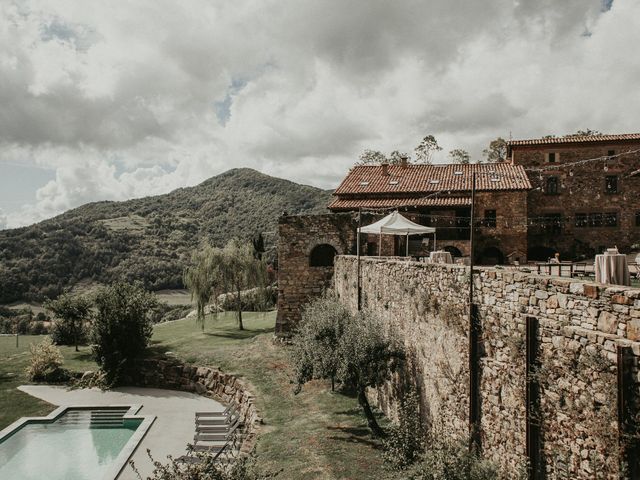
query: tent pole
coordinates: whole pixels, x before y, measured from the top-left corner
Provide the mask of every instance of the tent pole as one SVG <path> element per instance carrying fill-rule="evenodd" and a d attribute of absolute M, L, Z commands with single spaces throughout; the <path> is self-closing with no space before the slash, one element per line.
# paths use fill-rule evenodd
<path fill-rule="evenodd" d="M 408 239 L 409 235 L 407 232 L 406 239 L 406 255 L 408 258 L 409 254 L 409 248 Z"/>
<path fill-rule="evenodd" d="M 380 233 L 379 236 L 379 256 L 381 256 L 381 249 L 382 237 L 382 233 Z"/>
<path fill-rule="evenodd" d="M 436 242 L 436 232 L 434 232 L 434 251 L 437 251 Z"/>

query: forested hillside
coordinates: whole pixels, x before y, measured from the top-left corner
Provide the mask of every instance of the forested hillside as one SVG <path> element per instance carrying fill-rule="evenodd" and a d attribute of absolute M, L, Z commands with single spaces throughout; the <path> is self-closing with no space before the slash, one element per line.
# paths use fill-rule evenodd
<path fill-rule="evenodd" d="M 141 280 L 149 289 L 181 288 L 183 271 L 192 250 L 205 240 L 220 246 L 232 237 L 251 238 L 262 232 L 268 249 L 273 247 L 278 216 L 284 213 L 323 213 L 329 201 L 330 192 L 265 175 L 250 169 L 233 169 L 193 187 L 178 189 L 168 194 L 120 202 L 100 202 L 88 204 L 32 226 L 11 230 L 0 231 L 0 304 L 20 300 L 40 300 L 58 295 L 63 289 L 82 281 L 109 282 L 117 279 Z"/>

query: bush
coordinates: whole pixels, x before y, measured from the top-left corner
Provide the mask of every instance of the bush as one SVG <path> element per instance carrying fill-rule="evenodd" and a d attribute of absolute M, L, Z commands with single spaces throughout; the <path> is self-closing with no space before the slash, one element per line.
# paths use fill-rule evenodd
<path fill-rule="evenodd" d="M 469 452 L 467 445 L 462 442 L 446 441 L 432 442 L 421 462 L 402 474 L 402 478 L 408 480 L 495 480 L 500 478 L 497 467 L 492 463 Z M 512 478 L 519 478 L 515 474 Z"/>
<path fill-rule="evenodd" d="M 40 343 L 30 345 L 31 357 L 31 362 L 26 371 L 29 379 L 32 381 L 55 381 L 60 379 L 64 376 L 61 367 L 63 363 L 63 358 L 58 348 L 53 343 L 50 338 L 47 338 Z"/>
<path fill-rule="evenodd" d="M 181 462 L 170 456 L 167 457 L 168 462 L 165 464 L 155 459 L 147 448 L 147 454 L 151 460 L 154 468 L 151 476 L 147 477 L 147 480 L 261 480 L 272 477 L 266 477 L 258 475 L 255 471 L 252 459 L 246 458 L 238 458 L 232 461 L 230 466 L 215 460 L 212 454 L 200 453 L 196 455 L 191 454 L 194 458 L 198 458 L 200 462 Z M 143 479 L 132 460 L 130 464 L 139 479 Z"/>
<path fill-rule="evenodd" d="M 152 326 L 151 315 L 157 304 L 157 300 L 155 296 L 144 289 L 141 284 L 117 283 L 111 286 L 102 288 L 97 294 L 95 302 L 97 310 L 92 326 L 91 333 L 93 355 L 95 360 L 105 372 L 108 383 L 113 384 L 117 383 L 121 374 L 128 373 L 133 365 L 135 359 L 141 356 L 147 347 L 152 333 Z"/>
<path fill-rule="evenodd" d="M 43 335 L 49 333 L 47 328 L 42 321 L 34 321 L 29 324 L 28 333 L 31 335 Z"/>
<path fill-rule="evenodd" d="M 426 433 L 421 421 L 419 408 L 420 402 L 419 397 L 415 389 L 411 389 L 401 398 L 398 413 L 398 425 L 391 427 L 384 442 L 383 458 L 391 465 L 393 469 L 400 470 L 404 469 L 419 460 L 420 457 L 424 451 L 425 444 L 424 439 Z"/>

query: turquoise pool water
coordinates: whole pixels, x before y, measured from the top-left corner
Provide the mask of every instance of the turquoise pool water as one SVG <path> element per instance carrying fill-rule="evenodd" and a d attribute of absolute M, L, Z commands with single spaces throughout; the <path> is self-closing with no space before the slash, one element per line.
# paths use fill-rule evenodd
<path fill-rule="evenodd" d="M 100 480 L 112 468 L 115 460 L 140 425 L 143 420 L 94 421 L 90 411 L 79 415 L 75 412 L 69 411 L 53 422 L 29 422 L 0 443 L 0 479 L 25 480 Z"/>

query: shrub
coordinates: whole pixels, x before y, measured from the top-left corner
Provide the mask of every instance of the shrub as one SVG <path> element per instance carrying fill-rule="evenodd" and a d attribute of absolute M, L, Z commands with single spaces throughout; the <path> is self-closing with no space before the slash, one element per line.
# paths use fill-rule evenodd
<path fill-rule="evenodd" d="M 117 283 L 111 286 L 102 288 L 97 294 L 95 302 L 97 310 L 92 326 L 91 335 L 94 360 L 104 369 L 108 383 L 113 384 L 117 382 L 121 374 L 129 371 L 135 359 L 142 355 L 148 345 L 152 332 L 152 326 L 151 315 L 157 303 L 156 297 L 144 289 L 141 284 Z"/>
<path fill-rule="evenodd" d="M 272 477 L 266 477 L 258 475 L 255 471 L 252 459 L 246 458 L 238 458 L 232 461 L 228 466 L 221 462 L 215 461 L 213 455 L 204 453 L 200 453 L 192 456 L 199 459 L 199 462 L 181 462 L 170 456 L 167 457 L 167 463 L 164 464 L 153 457 L 148 448 L 147 454 L 151 460 L 154 468 L 151 476 L 147 477 L 147 480 L 261 480 Z M 137 469 L 133 461 L 129 462 L 139 480 L 143 478 Z"/>
<path fill-rule="evenodd" d="M 53 343 L 50 338 L 47 338 L 40 343 L 30 345 L 31 357 L 31 361 L 26 371 L 29 379 L 32 381 L 53 381 L 60 378 L 63 372 L 61 368 L 63 362 L 63 358 L 58 348 Z"/>
<path fill-rule="evenodd" d="M 47 328 L 42 321 L 34 321 L 29 324 L 28 333 L 31 335 L 43 335 L 48 333 L 48 329 Z"/>
<path fill-rule="evenodd" d="M 464 443 L 446 440 L 431 443 L 421 462 L 403 473 L 402 478 L 408 480 L 494 480 L 500 478 L 497 467 L 492 463 L 470 452 Z"/>
<path fill-rule="evenodd" d="M 419 397 L 415 389 L 411 389 L 400 400 L 398 415 L 398 425 L 391 427 L 384 442 L 384 448 L 383 457 L 387 463 L 391 465 L 393 469 L 401 470 L 406 468 L 418 460 L 424 451 L 424 446 L 425 430 L 421 422 L 419 404 Z"/>

